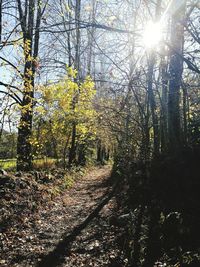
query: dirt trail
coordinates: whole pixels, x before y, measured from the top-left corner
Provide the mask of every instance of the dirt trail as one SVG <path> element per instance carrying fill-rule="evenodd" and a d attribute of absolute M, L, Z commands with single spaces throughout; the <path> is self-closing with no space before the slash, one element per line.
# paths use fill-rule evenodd
<path fill-rule="evenodd" d="M 19 239 L 18 247 L 14 246 L 10 256 L 10 264 L 3 264 L 0 266 L 35 266 L 38 261 L 47 254 L 54 249 L 61 239 L 61 235 L 72 232 L 73 228 L 82 223 L 85 219 L 94 209 L 100 202 L 108 189 L 107 180 L 110 174 L 110 167 L 103 167 L 101 168 L 96 168 L 87 175 L 76 181 L 72 188 L 66 191 L 55 199 L 52 203 L 48 203 L 44 208 L 37 213 L 37 218 L 34 218 L 31 228 L 22 229 L 26 238 L 23 242 Z M 109 217 L 114 211 L 115 205 L 115 201 L 113 198 L 102 210 L 98 216 L 82 232 L 74 241 L 67 257 L 65 257 L 64 262 L 61 266 L 65 267 L 88 266 L 125 266 L 120 264 L 119 253 L 115 241 L 115 228 L 109 225 Z"/>

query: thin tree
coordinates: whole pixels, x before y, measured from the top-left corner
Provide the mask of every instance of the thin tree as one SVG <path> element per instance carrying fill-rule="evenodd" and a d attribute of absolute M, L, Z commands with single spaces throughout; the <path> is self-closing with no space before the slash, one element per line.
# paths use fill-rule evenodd
<path fill-rule="evenodd" d="M 77 71 L 77 75 L 75 79 L 76 82 L 79 83 L 80 77 L 80 33 L 80 20 L 81 4 L 81 0 L 76 0 L 75 11 L 75 25 L 76 31 L 75 50 L 75 54 L 74 67 Z M 76 156 L 76 133 L 77 123 L 75 118 L 72 123 L 72 130 L 71 145 L 69 153 L 69 166 L 71 166 L 74 162 L 75 164 Z M 72 102 L 72 108 L 74 111 L 78 100 L 78 92 L 75 92 Z"/>

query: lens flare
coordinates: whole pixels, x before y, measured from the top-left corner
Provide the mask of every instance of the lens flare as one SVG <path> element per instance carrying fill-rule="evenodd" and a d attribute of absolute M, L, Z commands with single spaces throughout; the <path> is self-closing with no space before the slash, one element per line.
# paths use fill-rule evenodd
<path fill-rule="evenodd" d="M 143 42 L 146 48 L 152 48 L 156 46 L 161 41 L 162 37 L 162 28 L 161 23 L 157 23 L 149 22 L 146 26 L 143 35 Z"/>

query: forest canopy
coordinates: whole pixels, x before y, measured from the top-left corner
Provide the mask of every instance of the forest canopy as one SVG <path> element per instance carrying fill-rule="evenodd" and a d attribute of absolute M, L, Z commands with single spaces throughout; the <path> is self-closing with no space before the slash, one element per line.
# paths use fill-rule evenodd
<path fill-rule="evenodd" d="M 138 1 L 94 1 L 84 0 L 55 2 L 50 0 L 40 1 L 1 1 L 1 55 L 0 59 L 2 75 L 1 84 L 1 135 L 8 130 L 17 137 L 17 169 L 31 170 L 33 155 L 61 158 L 70 165 L 78 161 L 78 153 L 90 145 L 89 150 L 98 150 L 100 143 L 104 150 L 113 152 L 120 148 L 131 157 L 147 160 L 169 151 L 175 151 L 184 146 L 191 146 L 199 143 L 199 96 L 198 92 L 199 82 L 199 1 Z"/>

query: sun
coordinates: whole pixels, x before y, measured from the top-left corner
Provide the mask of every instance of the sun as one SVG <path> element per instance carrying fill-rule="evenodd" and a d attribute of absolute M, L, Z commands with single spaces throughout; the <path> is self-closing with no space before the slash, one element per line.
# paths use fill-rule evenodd
<path fill-rule="evenodd" d="M 152 48 L 156 46 L 161 41 L 162 37 L 162 26 L 160 22 L 155 23 L 153 22 L 148 22 L 144 30 L 143 37 L 143 42 L 144 46 L 148 48 Z"/>

